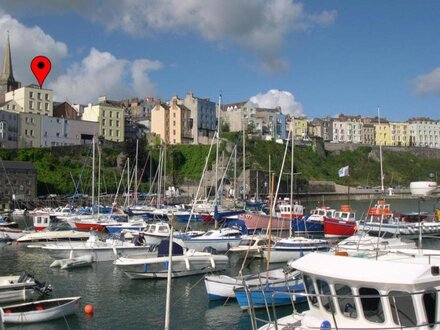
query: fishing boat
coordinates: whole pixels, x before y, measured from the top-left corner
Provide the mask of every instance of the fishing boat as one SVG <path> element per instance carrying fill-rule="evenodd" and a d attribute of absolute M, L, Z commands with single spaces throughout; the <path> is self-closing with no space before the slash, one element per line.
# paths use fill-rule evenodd
<path fill-rule="evenodd" d="M 247 275 L 232 277 L 225 275 L 206 275 L 204 278 L 205 286 L 209 300 L 223 300 L 231 298 L 235 298 L 235 294 L 234 289 L 243 287 L 244 285 L 251 286 L 270 284 L 277 285 L 275 284 L 285 285 L 289 273 L 294 270 L 289 269 L 278 268 L 256 274 L 251 274 Z"/>
<path fill-rule="evenodd" d="M 203 251 L 208 248 L 213 249 L 218 252 L 224 252 L 228 251 L 232 247 L 237 246 L 240 242 L 242 236 L 240 231 L 235 229 L 227 228 L 222 228 L 218 229 L 213 229 L 208 231 L 204 234 L 196 237 L 183 234 L 184 235 L 176 235 L 174 240 L 183 246 L 188 249 L 192 249 L 198 251 Z"/>
<path fill-rule="evenodd" d="M 342 205 L 340 211 L 336 211 L 334 217 L 324 217 L 324 233 L 325 237 L 347 237 L 352 235 L 356 232 L 357 228 L 356 213 L 351 209 L 349 205 Z"/>
<path fill-rule="evenodd" d="M 296 312 L 263 326 L 260 330 L 279 329 L 296 329 L 301 330 L 324 329 L 427 329 L 436 327 L 439 321 L 437 292 L 440 288 L 440 277 L 439 266 L 430 262 L 428 258 L 409 256 L 401 256 L 394 260 L 345 257 L 327 254 L 316 253 L 307 255 L 291 263 L 291 266 L 299 270 L 303 276 L 309 310 L 301 313 Z"/>
<path fill-rule="evenodd" d="M 42 322 L 65 317 L 78 311 L 80 305 L 79 301 L 81 297 L 69 297 L 67 298 L 62 298 L 43 300 L 27 303 L 5 306 L 0 308 L 1 318 L 4 323 L 31 323 Z"/>
<path fill-rule="evenodd" d="M 51 292 L 51 287 L 45 283 L 40 282 L 37 280 L 30 274 L 26 272 L 22 272 L 20 275 L 4 276 L 0 276 L 0 303 L 7 303 L 19 301 L 26 301 L 36 299 L 42 296 Z"/>
<path fill-rule="evenodd" d="M 264 257 L 269 260 L 270 263 L 287 262 L 287 261 L 297 259 L 309 253 L 320 251 L 329 251 L 329 244 L 327 240 L 323 239 L 316 239 L 301 237 L 289 237 L 277 241 L 274 245 L 269 248 L 264 248 L 263 253 Z"/>
<path fill-rule="evenodd" d="M 324 217 L 331 218 L 335 217 L 336 210 L 332 208 L 328 207 L 316 207 L 315 209 L 311 210 L 310 215 L 301 218 L 293 219 L 292 222 L 292 232 L 296 234 L 312 234 L 323 233 L 324 229 Z"/>
<path fill-rule="evenodd" d="M 229 260 L 227 255 L 216 255 L 205 252 L 200 252 L 193 250 L 186 250 L 180 245 L 173 241 L 171 277 L 181 277 L 207 273 L 210 272 L 224 270 L 229 267 Z M 163 240 L 158 246 L 157 257 L 145 258 L 133 258 L 121 257 L 114 261 L 114 265 L 121 269 L 131 279 L 156 278 L 167 278 L 169 262 L 169 240 Z"/>
<path fill-rule="evenodd" d="M 144 255 L 156 256 L 157 253 L 149 252 L 150 246 L 145 245 L 141 246 L 138 246 L 131 242 L 127 242 L 124 237 L 118 238 L 109 238 L 105 240 L 100 240 L 95 232 L 91 232 L 90 238 L 84 242 L 60 242 L 47 244 L 42 246 L 42 250 L 48 253 L 53 259 L 65 259 L 88 255 L 93 255 L 93 259 L 95 262 L 112 261 L 116 259 L 120 254 L 130 256 L 146 256 Z"/>

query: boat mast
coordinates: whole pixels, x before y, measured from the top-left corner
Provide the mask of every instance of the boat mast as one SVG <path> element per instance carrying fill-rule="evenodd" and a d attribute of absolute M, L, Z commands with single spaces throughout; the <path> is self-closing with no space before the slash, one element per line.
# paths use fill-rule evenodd
<path fill-rule="evenodd" d="M 216 156 L 215 177 L 215 190 L 214 188 L 215 196 L 215 205 L 218 205 L 219 196 L 218 185 L 218 180 L 219 152 L 219 145 L 220 127 L 220 123 L 221 117 L 220 119 L 221 106 L 222 96 L 220 93 L 219 98 L 219 103 L 217 113 L 217 130 L 216 151 Z M 215 228 L 217 228 L 217 221 L 215 221 Z"/>
<path fill-rule="evenodd" d="M 269 276 L 270 256 L 271 249 L 272 229 L 272 212 L 270 212 L 269 217 L 268 231 L 269 233 L 268 237 L 267 250 L 266 270 L 266 280 L 267 282 Z M 272 209 L 274 202 L 273 194 L 274 188 L 274 173 L 272 173 L 271 177 L 271 184 L 270 201 L 270 205 L 271 209 Z"/>
<path fill-rule="evenodd" d="M 246 142 L 245 144 L 246 138 L 246 124 L 247 123 L 243 122 L 243 207 L 245 210 L 245 207 L 246 203 L 245 204 L 246 196 Z"/>
<path fill-rule="evenodd" d="M 294 173 L 294 136 L 293 132 L 294 122 L 294 118 L 292 115 L 292 119 L 290 124 L 291 140 L 291 179 L 290 200 L 290 222 L 291 223 L 293 219 L 293 207 L 294 207 L 293 203 L 293 199 Z M 289 226 L 289 237 L 293 236 L 292 235 L 292 225 L 290 224 Z"/>
<path fill-rule="evenodd" d="M 99 208 L 100 202 L 100 192 L 101 174 L 101 150 L 99 142 L 98 144 L 98 179 L 97 196 L 98 210 L 98 214 L 99 216 L 99 212 L 100 206 Z"/>
<path fill-rule="evenodd" d="M 95 203 L 95 139 L 93 136 L 92 143 L 92 213 L 93 211 L 93 207 Z"/>
<path fill-rule="evenodd" d="M 133 202 L 134 204 L 137 203 L 137 199 L 138 181 L 138 157 L 139 145 L 139 141 L 137 138 L 136 143 L 136 153 L 135 162 L 134 181 L 134 197 Z"/>
<path fill-rule="evenodd" d="M 381 189 L 383 195 L 384 193 L 384 177 L 383 168 L 382 143 L 382 136 L 383 136 L 380 118 L 380 109 L 378 106 L 378 123 L 381 134 L 380 135 L 379 144 L 380 162 L 381 180 Z"/>
<path fill-rule="evenodd" d="M 171 294 L 172 265 L 173 237 L 173 226 L 174 214 L 172 214 L 170 227 L 169 246 L 168 264 L 167 281 L 166 302 L 165 320 L 165 324 L 164 328 L 165 330 L 169 330 L 170 328 L 170 316 Z"/>

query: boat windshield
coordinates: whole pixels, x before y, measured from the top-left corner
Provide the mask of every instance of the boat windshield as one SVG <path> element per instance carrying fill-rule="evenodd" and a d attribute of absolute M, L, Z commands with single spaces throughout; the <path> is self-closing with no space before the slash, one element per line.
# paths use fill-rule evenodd
<path fill-rule="evenodd" d="M 244 239 L 240 241 L 240 245 L 242 245 L 251 246 L 255 244 L 255 240 L 249 239 Z"/>

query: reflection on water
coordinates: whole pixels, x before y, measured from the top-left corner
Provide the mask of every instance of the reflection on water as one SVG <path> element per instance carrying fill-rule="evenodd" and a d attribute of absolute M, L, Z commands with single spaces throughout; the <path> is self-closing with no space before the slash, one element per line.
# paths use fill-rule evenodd
<path fill-rule="evenodd" d="M 53 260 L 40 249 L 29 249 L 21 245 L 0 243 L 0 276 L 18 274 L 25 270 L 35 275 L 38 280 L 51 282 L 54 297 L 82 296 L 81 306 L 91 303 L 95 308 L 95 314 L 88 318 L 82 311 L 65 319 L 26 326 L 13 326 L 6 329 L 30 329 L 35 330 L 77 329 L 159 329 L 164 327 L 165 310 L 166 280 L 130 280 L 110 262 L 97 263 L 91 267 L 67 271 L 48 267 Z M 171 329 L 250 329 L 251 325 L 248 313 L 241 311 L 236 301 L 220 302 L 208 302 L 202 275 L 184 278 L 174 279 L 172 283 Z M 416 211 L 418 207 L 417 201 L 408 201 L 390 200 L 391 208 L 397 211 Z M 265 264 L 263 260 L 256 260 L 244 267 L 244 274 L 260 272 L 264 270 Z M 351 201 L 352 208 L 357 210 L 359 218 L 368 209 L 369 201 Z M 241 261 L 236 257 L 231 257 L 231 268 L 225 274 L 236 275 L 241 266 Z M 431 212 L 439 205 L 432 201 L 421 201 L 420 210 Z M 425 239 L 423 242 L 424 248 L 439 249 L 438 239 Z M 292 311 L 292 307 L 287 306 L 277 309 L 277 316 L 281 317 Z M 265 310 L 257 311 L 257 317 L 267 319 Z M 329 206 L 338 207 L 346 202 L 325 203 Z M 316 203 L 305 203 L 308 209 L 315 207 Z M 297 307 L 300 311 L 307 307 L 304 304 Z M 22 218 L 22 224 L 31 222 Z M 270 267 L 283 266 L 274 264 Z M 202 228 L 207 226 L 199 224 Z"/>

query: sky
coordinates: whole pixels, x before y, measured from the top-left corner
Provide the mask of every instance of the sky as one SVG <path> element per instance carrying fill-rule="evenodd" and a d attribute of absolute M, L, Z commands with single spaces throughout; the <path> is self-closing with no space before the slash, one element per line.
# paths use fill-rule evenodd
<path fill-rule="evenodd" d="M 403 121 L 413 117 L 427 117 L 440 120 L 440 0 L 360 0 L 356 1 L 334 0 L 98 0 L 0 0 L 0 50 L 2 55 L 9 30 L 15 79 L 25 85 L 37 82 L 29 68 L 32 58 L 38 55 L 50 57 L 52 69 L 43 86 L 54 90 L 55 100 L 86 104 L 96 102 L 100 94 L 112 99 L 151 96 L 165 100 L 191 92 L 196 96 L 217 102 L 221 93 L 223 104 L 250 100 L 260 107 L 281 107 L 283 112 L 311 118 L 343 114 L 352 115 L 375 116 L 380 107 L 380 115 L 390 120 Z"/>

